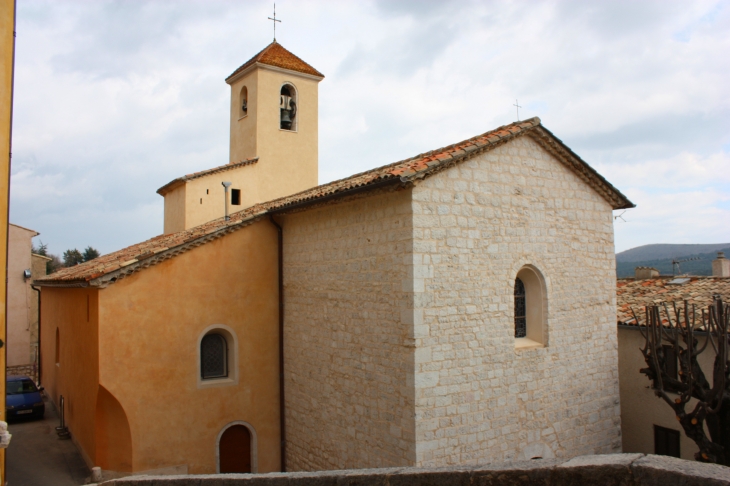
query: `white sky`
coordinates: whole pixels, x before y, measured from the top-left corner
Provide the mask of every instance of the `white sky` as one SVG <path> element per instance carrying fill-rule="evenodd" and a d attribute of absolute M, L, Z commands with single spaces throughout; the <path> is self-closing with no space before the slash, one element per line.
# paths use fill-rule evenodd
<path fill-rule="evenodd" d="M 515 120 L 515 98 L 521 104 L 520 119 L 539 116 L 543 124 L 638 205 L 616 222 L 616 252 L 649 243 L 730 243 L 730 1 L 605 1 L 277 1 L 277 41 L 327 76 L 320 86 L 320 184 L 471 137 Z M 11 222 L 37 230 L 53 254 L 90 245 L 107 253 L 162 233 L 163 199 L 154 191 L 174 178 L 228 162 L 229 90 L 224 77 L 272 41 L 270 1 L 18 1 L 11 207 Z"/>

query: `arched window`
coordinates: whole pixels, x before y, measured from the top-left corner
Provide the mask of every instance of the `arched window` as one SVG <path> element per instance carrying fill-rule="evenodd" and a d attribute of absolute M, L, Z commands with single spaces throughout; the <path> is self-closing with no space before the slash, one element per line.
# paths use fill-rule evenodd
<path fill-rule="evenodd" d="M 515 338 L 522 338 L 526 337 L 527 330 L 526 327 L 526 303 L 525 288 L 524 284 L 520 278 L 516 278 L 514 288 L 514 312 L 515 334 Z"/>
<path fill-rule="evenodd" d="M 295 131 L 297 130 L 297 120 L 298 102 L 296 90 L 294 86 L 290 84 L 285 84 L 281 87 L 280 94 L 280 129 L 284 130 Z"/>
<path fill-rule="evenodd" d="M 211 333 L 202 338 L 200 353 L 201 364 L 200 362 L 201 378 L 203 379 L 224 378 L 228 377 L 228 360 L 227 356 L 228 352 L 226 339 L 221 334 L 215 333 Z"/>
<path fill-rule="evenodd" d="M 243 86 L 240 93 L 239 102 L 239 119 L 247 115 L 248 105 L 248 98 L 247 87 Z"/>
<path fill-rule="evenodd" d="M 214 324 L 204 329 L 199 335 L 197 343 L 198 363 L 197 382 L 198 388 L 202 388 L 237 385 L 239 377 L 238 354 L 238 340 L 234 329 L 224 324 Z"/>
<path fill-rule="evenodd" d="M 547 345 L 547 293 L 544 276 L 534 265 L 526 265 L 519 270 L 514 281 L 513 293 L 514 299 L 514 325 L 515 347 L 520 348 L 526 348 L 541 347 Z"/>

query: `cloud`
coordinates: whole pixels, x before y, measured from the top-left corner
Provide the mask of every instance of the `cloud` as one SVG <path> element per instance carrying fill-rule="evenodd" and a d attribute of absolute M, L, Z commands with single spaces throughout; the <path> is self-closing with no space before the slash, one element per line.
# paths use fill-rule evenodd
<path fill-rule="evenodd" d="M 327 75 L 320 85 L 320 182 L 340 178 L 470 137 L 515 120 L 514 100 L 519 98 L 521 118 L 540 116 L 545 125 L 639 205 L 625 215 L 630 223 L 616 223 L 616 250 L 644 243 L 730 241 L 730 230 L 716 223 L 728 212 L 728 166 L 730 111 L 730 57 L 717 54 L 730 51 L 730 6 L 724 2 L 614 2 L 410 1 L 330 2 L 277 2 L 277 40 Z M 126 1 L 71 2 L 41 0 L 18 3 L 11 221 L 40 231 L 53 252 L 92 244 L 105 253 L 156 235 L 162 229 L 162 199 L 154 191 L 177 176 L 228 162 L 229 90 L 223 79 L 271 41 L 270 2 Z"/>

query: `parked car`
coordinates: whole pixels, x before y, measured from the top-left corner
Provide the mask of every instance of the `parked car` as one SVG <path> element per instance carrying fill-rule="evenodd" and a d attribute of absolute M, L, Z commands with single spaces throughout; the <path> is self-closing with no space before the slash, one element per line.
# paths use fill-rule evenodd
<path fill-rule="evenodd" d="M 44 389 L 36 387 L 32 379 L 26 376 L 8 376 L 6 382 L 6 415 L 7 419 L 30 417 L 43 418 L 45 411 L 45 406 L 40 393 Z"/>

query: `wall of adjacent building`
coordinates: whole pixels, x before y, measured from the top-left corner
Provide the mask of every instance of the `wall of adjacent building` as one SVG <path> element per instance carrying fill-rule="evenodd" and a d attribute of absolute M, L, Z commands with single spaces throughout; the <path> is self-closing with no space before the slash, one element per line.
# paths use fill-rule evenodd
<path fill-rule="evenodd" d="M 7 339 L 7 366 L 12 367 L 32 364 L 31 335 L 31 325 L 33 321 L 34 306 L 37 310 L 37 293 L 30 288 L 32 280 L 24 277 L 24 271 L 31 269 L 32 238 L 39 233 L 16 225 L 10 224 L 8 228 L 8 266 Z"/>
<path fill-rule="evenodd" d="M 413 354 L 411 281 L 409 254 L 413 249 L 409 190 L 378 195 L 282 217 L 284 244 L 287 471 L 400 466 L 415 464 L 413 381 Z"/>
<path fill-rule="evenodd" d="M 40 351 L 39 347 L 39 296 L 37 291 L 33 290 L 31 295 L 30 318 L 30 329 L 31 361 L 33 365 L 37 365 Z M 31 268 L 32 280 L 47 275 L 47 263 L 52 258 L 36 254 L 31 254 Z"/>
<path fill-rule="evenodd" d="M 651 381 L 638 370 L 648 367 L 640 350 L 645 346 L 645 341 L 638 329 L 618 328 L 618 343 L 623 452 L 640 452 L 654 455 L 654 424 L 680 432 L 680 458 L 692 460 L 699 450 L 695 443 L 686 436 L 671 407 L 661 398 L 655 396 L 651 386 Z M 712 383 L 712 372 L 715 355 L 710 344 L 707 349 L 699 356 L 698 361 L 708 380 Z M 693 410 L 698 401 L 691 399 L 686 408 L 687 412 Z M 669 393 L 669 397 L 676 398 L 676 394 Z M 704 338 L 699 342 L 704 344 Z"/>
<path fill-rule="evenodd" d="M 269 220 L 263 220 L 127 277 L 100 291 L 99 362 L 100 405 L 105 410 L 97 416 L 97 434 L 100 446 L 97 456 L 100 467 L 114 469 L 113 464 L 123 464 L 129 456 L 115 438 L 126 436 L 128 427 L 131 446 L 131 467 L 135 472 L 169 468 L 192 473 L 215 473 L 217 437 L 226 425 L 242 420 L 252 426 L 257 438 L 258 472 L 280 471 L 280 428 L 279 413 L 277 232 Z M 238 381 L 215 387 L 199 387 L 199 341 L 207 327 L 224 324 L 237 335 Z M 232 353 L 237 348 L 230 343 Z"/>
<path fill-rule="evenodd" d="M 612 211 L 610 205 L 596 192 L 526 135 L 426 179 L 413 189 L 413 267 L 414 283 L 416 466 L 431 466 L 574 456 L 581 454 L 621 451 L 615 300 L 615 280 Z M 514 331 L 514 283 L 519 269 L 530 264 L 542 273 L 546 290 L 547 333 L 545 347 L 517 349 Z"/>

